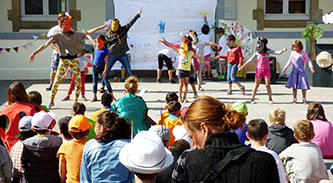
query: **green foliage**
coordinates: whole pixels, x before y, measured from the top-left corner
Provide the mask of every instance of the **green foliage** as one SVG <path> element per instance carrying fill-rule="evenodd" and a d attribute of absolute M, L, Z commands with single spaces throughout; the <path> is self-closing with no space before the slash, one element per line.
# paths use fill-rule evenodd
<path fill-rule="evenodd" d="M 307 40 L 310 40 L 310 38 L 315 38 L 313 39 L 318 40 L 321 36 L 322 38 L 323 33 L 323 29 L 318 25 L 313 24 L 309 24 L 304 30 L 302 34 L 303 38 Z"/>

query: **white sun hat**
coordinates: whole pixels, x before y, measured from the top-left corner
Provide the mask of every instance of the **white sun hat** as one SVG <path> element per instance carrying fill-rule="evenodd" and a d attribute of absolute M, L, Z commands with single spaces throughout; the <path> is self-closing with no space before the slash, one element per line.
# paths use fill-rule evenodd
<path fill-rule="evenodd" d="M 316 58 L 316 61 L 319 67 L 324 68 L 330 67 L 332 64 L 332 57 L 330 53 L 326 51 L 323 51 L 319 53 Z"/>
<path fill-rule="evenodd" d="M 160 172 L 164 170 L 168 167 L 173 163 L 173 157 L 170 151 L 166 148 L 162 142 L 161 138 L 153 132 L 145 131 L 140 131 L 134 138 L 130 143 L 125 145 L 120 152 L 119 157 L 120 162 L 131 171 L 134 172 L 144 174 L 152 174 Z"/>

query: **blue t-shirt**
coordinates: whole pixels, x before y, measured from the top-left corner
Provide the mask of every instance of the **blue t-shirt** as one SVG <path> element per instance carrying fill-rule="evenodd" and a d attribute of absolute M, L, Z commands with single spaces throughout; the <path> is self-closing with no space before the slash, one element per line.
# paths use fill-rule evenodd
<path fill-rule="evenodd" d="M 97 49 L 96 44 L 95 47 L 95 55 L 93 64 L 96 65 L 105 65 L 105 57 L 109 55 L 109 50 L 107 48 L 103 47 L 101 50 Z"/>

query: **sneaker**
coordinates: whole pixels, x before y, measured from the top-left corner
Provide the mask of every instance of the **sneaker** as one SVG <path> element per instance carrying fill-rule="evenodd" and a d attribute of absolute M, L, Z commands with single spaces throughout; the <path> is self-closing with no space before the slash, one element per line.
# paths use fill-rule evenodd
<path fill-rule="evenodd" d="M 226 75 L 222 75 L 222 77 L 220 78 L 225 79 L 226 77 Z"/>
<path fill-rule="evenodd" d="M 192 97 L 194 98 L 198 98 L 200 96 L 197 94 Z"/>
<path fill-rule="evenodd" d="M 207 79 L 210 80 L 213 78 L 210 76 L 208 76 Z"/>
<path fill-rule="evenodd" d="M 48 91 L 50 91 L 52 89 L 52 85 L 51 85 L 47 88 L 45 89 Z"/>
<path fill-rule="evenodd" d="M 292 102 L 292 104 L 296 104 L 297 103 L 297 99 L 295 97 Z"/>
<path fill-rule="evenodd" d="M 104 88 L 102 88 L 98 91 L 100 91 L 100 93 L 104 93 L 105 92 Z"/>
<path fill-rule="evenodd" d="M 85 96 L 82 96 L 83 101 L 88 101 Z"/>
<path fill-rule="evenodd" d="M 256 103 L 254 99 L 251 99 L 250 103 L 253 104 L 255 104 Z"/>
<path fill-rule="evenodd" d="M 182 103 L 188 103 L 189 101 L 185 98 L 183 98 Z"/>
<path fill-rule="evenodd" d="M 170 82 L 168 83 L 172 84 L 177 83 L 174 79 L 172 79 L 168 81 Z"/>
<path fill-rule="evenodd" d="M 274 104 L 273 100 L 269 100 L 269 104 L 271 105 Z"/>
<path fill-rule="evenodd" d="M 96 100 L 98 99 L 93 97 L 90 101 L 91 102 L 93 102 L 98 101 Z"/>
<path fill-rule="evenodd" d="M 204 91 L 204 90 L 201 86 L 199 89 L 200 91 Z"/>
<path fill-rule="evenodd" d="M 241 86 L 240 90 L 243 95 L 245 95 L 245 86 Z"/>
<path fill-rule="evenodd" d="M 217 78 L 224 79 L 225 78 L 224 75 L 217 75 Z"/>
<path fill-rule="evenodd" d="M 157 78 L 156 81 L 157 83 L 161 83 L 161 79 Z"/>
<path fill-rule="evenodd" d="M 227 95 L 231 95 L 232 93 L 232 91 L 228 90 L 226 92 Z"/>
<path fill-rule="evenodd" d="M 307 104 L 308 103 L 306 99 L 307 98 L 303 98 L 303 104 Z"/>
<path fill-rule="evenodd" d="M 207 76 L 203 76 L 202 78 L 203 80 L 207 80 L 209 78 Z"/>
<path fill-rule="evenodd" d="M 125 79 L 120 79 L 120 82 L 125 82 Z"/>
<path fill-rule="evenodd" d="M 48 103 L 48 109 L 51 109 L 55 104 L 54 103 L 50 103 L 49 105 Z"/>

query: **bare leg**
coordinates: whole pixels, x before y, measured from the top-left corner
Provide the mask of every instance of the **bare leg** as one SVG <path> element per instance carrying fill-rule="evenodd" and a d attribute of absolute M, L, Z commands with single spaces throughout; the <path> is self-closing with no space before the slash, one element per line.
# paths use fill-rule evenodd
<path fill-rule="evenodd" d="M 173 78 L 173 70 L 171 69 L 172 70 L 168 70 L 169 81 L 170 80 L 174 79 Z M 160 78 L 161 73 L 161 69 L 160 72 L 158 76 L 160 76 L 157 78 Z M 159 72 L 159 71 L 158 70 L 158 72 Z"/>
<path fill-rule="evenodd" d="M 304 89 L 302 89 L 303 101 L 304 104 L 307 104 L 306 95 L 306 90 Z"/>
<path fill-rule="evenodd" d="M 185 77 L 184 80 L 184 88 L 185 86 L 184 91 L 184 98 L 185 100 L 187 95 L 188 89 L 188 85 L 189 77 Z"/>
<path fill-rule="evenodd" d="M 202 77 L 197 77 L 198 87 L 199 91 L 200 90 L 202 82 Z"/>
<path fill-rule="evenodd" d="M 121 70 L 121 79 L 125 79 L 125 69 L 123 67 Z"/>
<path fill-rule="evenodd" d="M 297 89 L 295 88 L 292 89 L 293 95 L 293 103 L 296 104 L 297 98 Z"/>
<path fill-rule="evenodd" d="M 209 66 L 207 69 L 208 75 L 207 73 L 208 77 L 211 77 L 211 68 Z"/>
<path fill-rule="evenodd" d="M 162 70 L 160 69 L 158 69 L 157 72 L 157 79 L 160 79 Z M 170 77 L 170 76 L 169 75 L 169 77 Z"/>
<path fill-rule="evenodd" d="M 229 83 L 228 88 L 229 86 L 229 90 L 231 93 L 232 89 L 232 83 Z"/>
<path fill-rule="evenodd" d="M 269 100 L 272 100 L 272 92 L 270 84 L 270 78 L 264 78 L 265 80 L 265 84 L 267 91 L 268 97 L 269 95 Z"/>
<path fill-rule="evenodd" d="M 50 75 L 50 85 L 54 85 L 53 84 L 55 78 L 56 72 L 51 72 Z"/>
<path fill-rule="evenodd" d="M 192 84 L 191 85 L 192 89 L 195 97 L 197 94 L 196 88 L 194 83 Z"/>
<path fill-rule="evenodd" d="M 182 91 L 184 84 L 185 80 L 184 82 L 184 78 L 179 78 L 179 97 L 182 101 Z"/>
<path fill-rule="evenodd" d="M 254 88 L 252 92 L 252 99 L 253 101 L 256 95 L 257 91 L 257 90 L 260 84 L 262 78 L 255 78 L 255 84 Z"/>

